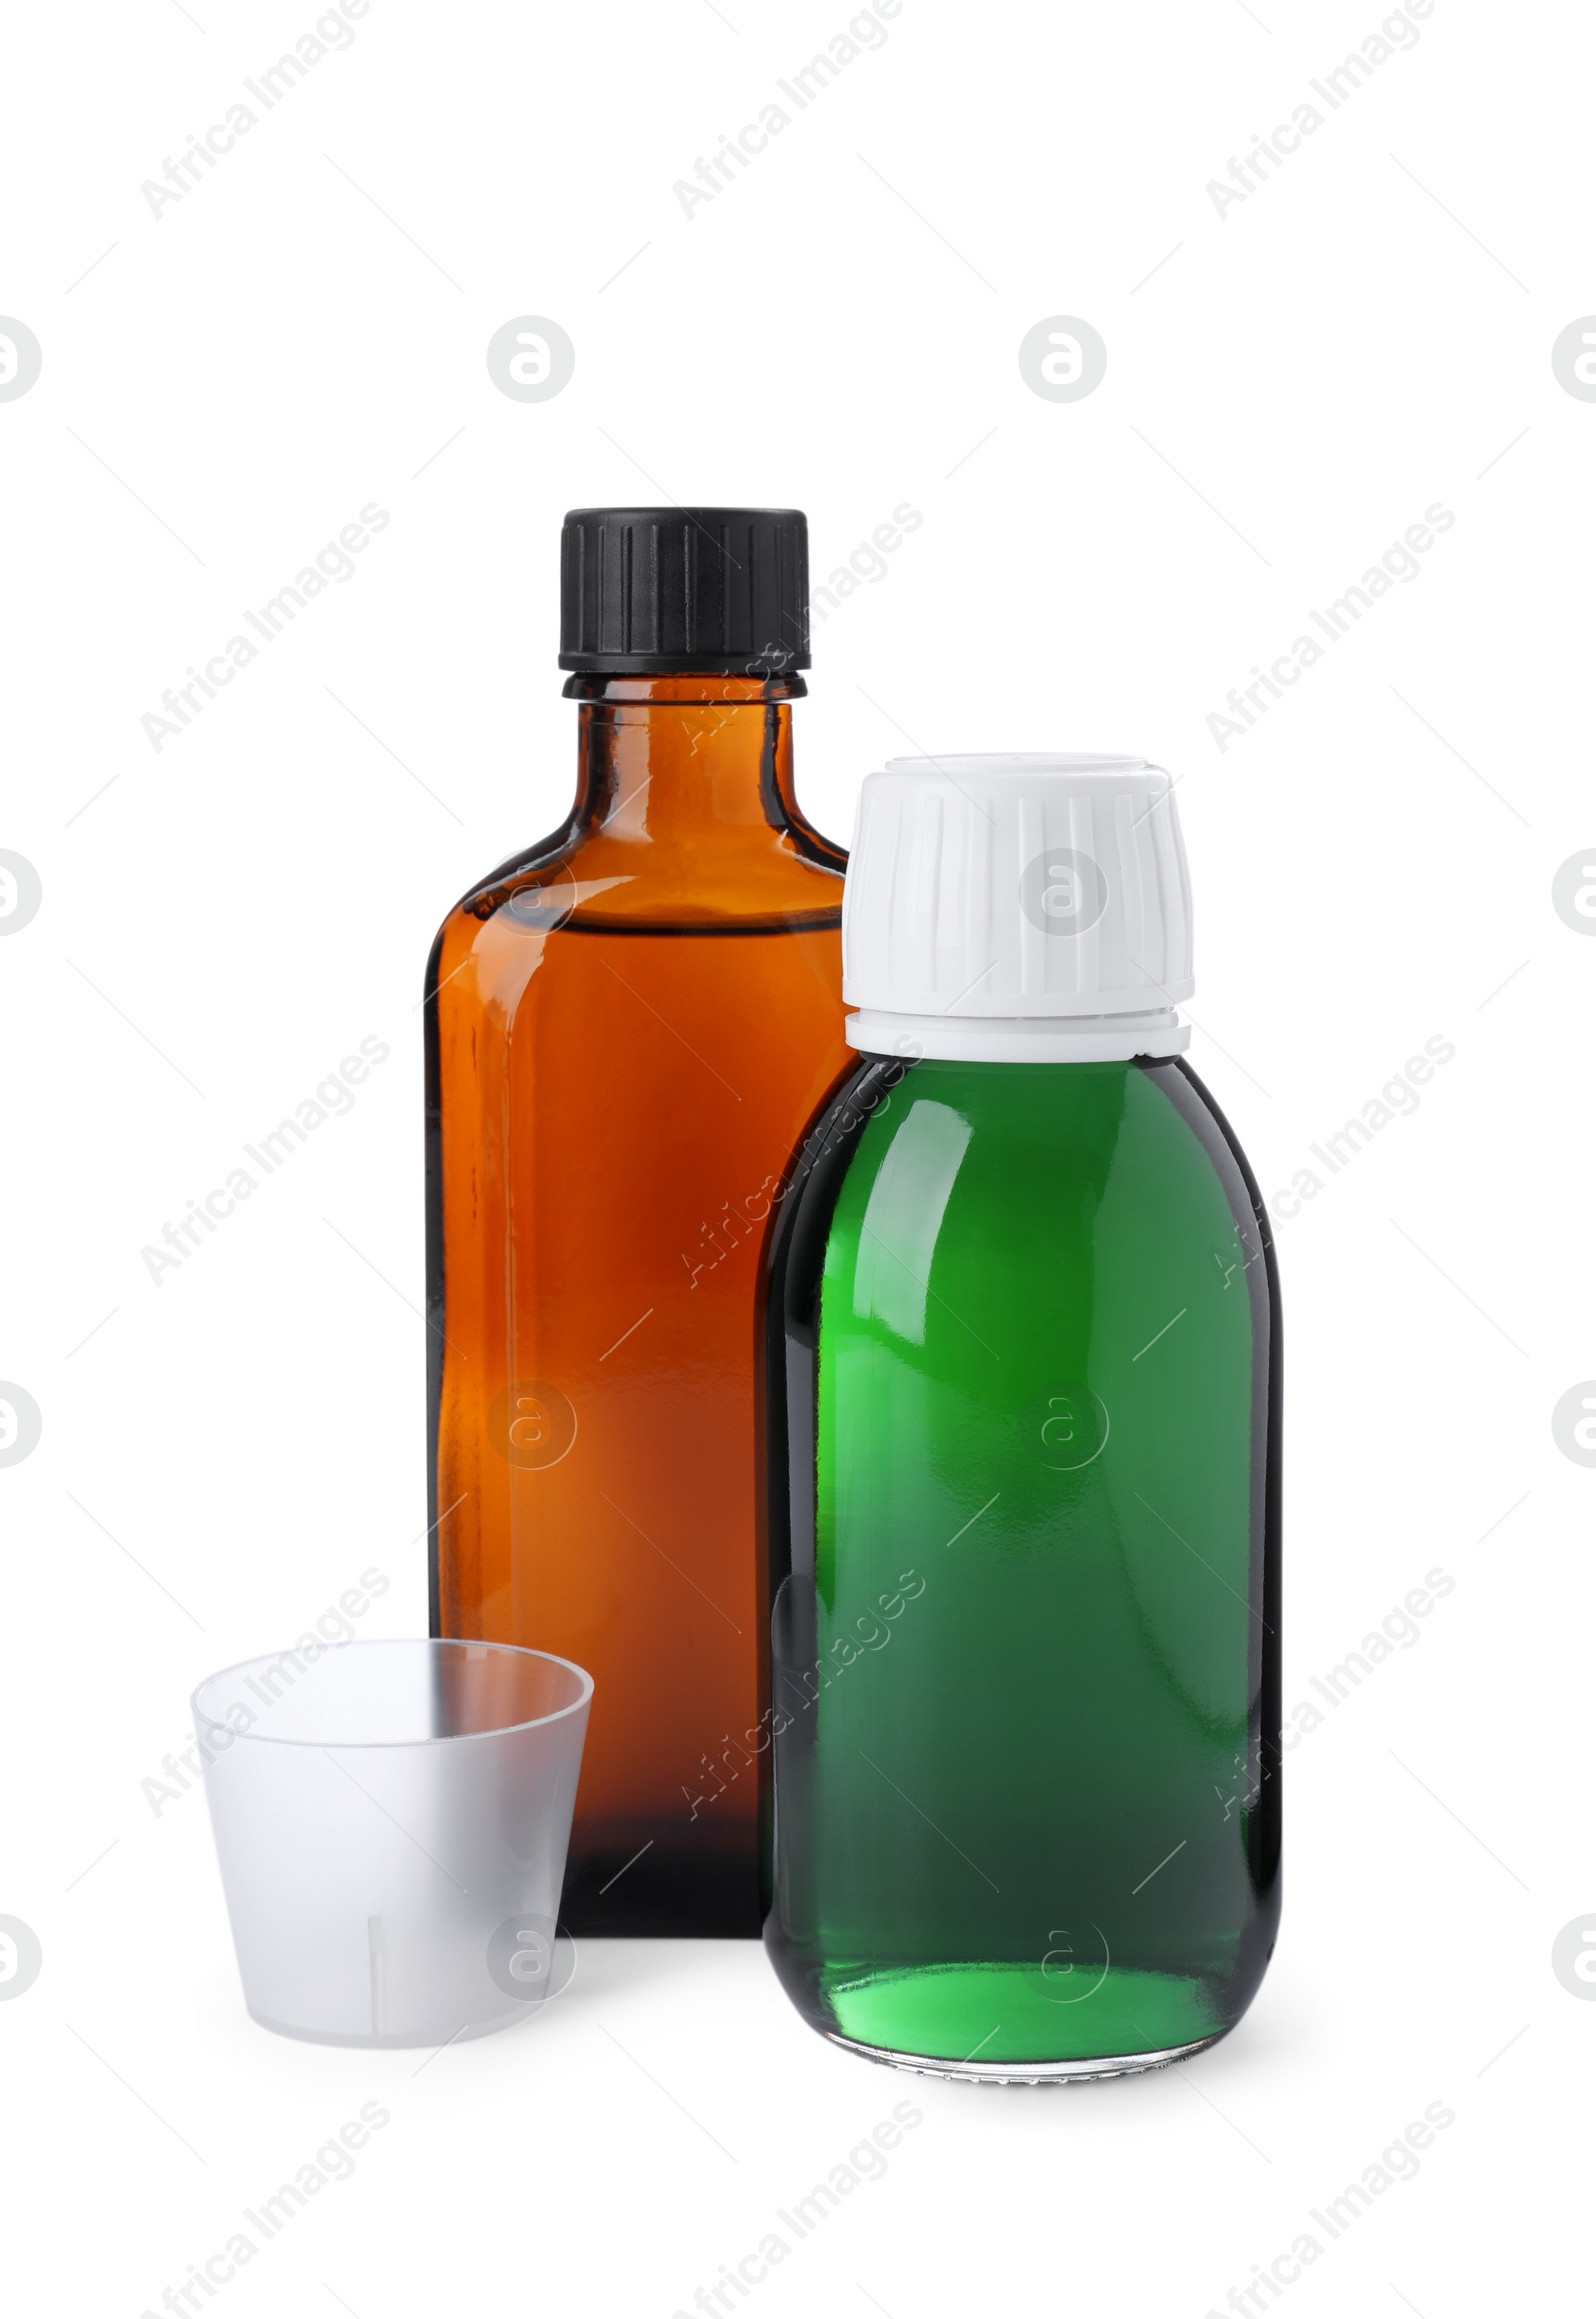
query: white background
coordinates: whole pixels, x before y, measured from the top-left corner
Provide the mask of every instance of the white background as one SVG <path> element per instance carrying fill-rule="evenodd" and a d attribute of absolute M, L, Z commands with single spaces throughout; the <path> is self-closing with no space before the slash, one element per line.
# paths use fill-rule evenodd
<path fill-rule="evenodd" d="M 1205 188 L 1381 23 L 1378 1 L 955 7 L 921 0 L 690 220 L 671 188 L 849 21 L 848 5 L 642 0 L 581 8 L 389 0 L 159 218 L 139 189 L 317 20 L 314 0 L 104 0 L 12 22 L 0 301 L 43 345 L 39 383 L 0 408 L 8 690 L 0 842 L 38 867 L 44 906 L 0 948 L 7 1112 L 0 1371 L 39 1403 L 42 1443 L 3 1472 L 5 1800 L 0 1902 L 42 1941 L 39 1981 L 1 2011 L 7 2307 L 135 2318 L 188 2276 L 368 2100 L 391 2114 L 358 2162 L 214 2297 L 224 2314 L 684 2311 L 904 2097 L 925 2115 L 898 2152 L 747 2299 L 756 2312 L 932 2318 L 982 2309 L 1201 2319 L 1435 2101 L 1456 2125 L 1279 2299 L 1294 2313 L 1494 2314 L 1559 2292 L 1596 2017 L 1551 1971 L 1557 1931 L 1596 1906 L 1588 1817 L 1591 1472 L 1557 1450 L 1550 1411 L 1595 1369 L 1587 1057 L 1596 950 L 1553 911 L 1553 873 L 1593 839 L 1588 709 L 1595 407 L 1557 384 L 1552 341 L 1596 304 L 1589 248 L 1590 19 L 1572 6 L 1447 1 L 1252 195 L 1219 214 Z M 796 711 L 800 794 L 814 821 L 846 839 L 861 775 L 897 750 L 1061 747 L 1141 750 L 1177 772 L 1199 912 L 1195 1057 L 1272 1192 L 1433 1036 L 1456 1058 L 1278 1234 L 1288 1327 L 1288 1704 L 1439 1565 L 1455 1589 L 1289 1760 L 1285 1931 L 1262 1995 L 1232 2038 L 1187 2068 L 1098 2088 L 1013 2092 L 901 2079 L 828 2049 L 789 2010 L 756 1944 L 586 1946 L 570 1991 L 526 2028 L 426 2059 L 278 2042 L 243 2014 L 201 1796 L 149 1800 L 200 1673 L 297 1635 L 371 1564 L 392 1580 L 362 1631 L 424 1632 L 420 990 L 430 934 L 458 892 L 566 812 L 575 716 L 556 668 L 556 528 L 567 505 L 666 498 L 807 508 L 818 580 L 907 501 L 924 522 L 817 629 L 811 700 Z M 392 1047 L 358 1098 L 159 1287 L 139 1253 L 369 1034 Z M 159 752 L 139 721 L 371 501 L 392 517 L 356 568 Z M 1205 721 L 1438 501 L 1456 523 L 1285 698 L 1221 752 Z M 497 392 L 483 360 L 493 330 L 525 313 L 555 318 L 578 352 L 571 385 L 536 405 Z M 1085 401 L 1045 401 L 1019 375 L 1020 338 L 1058 313 L 1102 332 L 1108 375 Z"/>

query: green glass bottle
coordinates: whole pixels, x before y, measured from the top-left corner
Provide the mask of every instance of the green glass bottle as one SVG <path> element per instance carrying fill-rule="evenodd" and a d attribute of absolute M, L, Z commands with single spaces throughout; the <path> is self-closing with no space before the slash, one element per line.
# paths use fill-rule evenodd
<path fill-rule="evenodd" d="M 773 1240 L 769 1340 L 772 1582 L 773 1900 L 765 1937 L 786 1988 L 814 2027 L 870 2056 L 958 2076 L 1036 2080 L 1146 2068 L 1190 2054 L 1234 2025 L 1261 1981 L 1278 1922 L 1279 1322 L 1273 1251 L 1257 1190 L 1225 1121 L 1186 1062 L 1172 1002 L 1191 990 L 1186 874 L 1167 776 L 1134 760 L 903 761 L 867 781 L 844 915 L 845 988 L 861 1062 L 808 1139 Z M 967 982 L 988 955 L 978 1013 Z"/>

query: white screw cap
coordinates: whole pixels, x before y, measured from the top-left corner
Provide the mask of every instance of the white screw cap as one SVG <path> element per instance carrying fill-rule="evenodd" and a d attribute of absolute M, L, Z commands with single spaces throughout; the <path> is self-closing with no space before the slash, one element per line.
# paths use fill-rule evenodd
<path fill-rule="evenodd" d="M 894 759 L 863 783 L 843 903 L 843 996 L 858 1011 L 846 1024 L 848 1042 L 865 1051 L 1000 1061 L 1110 1060 L 1181 1052 L 1190 1038 L 1173 1009 L 1193 993 L 1191 901 L 1187 865 L 1168 773 L 1135 757 L 1029 754 Z"/>

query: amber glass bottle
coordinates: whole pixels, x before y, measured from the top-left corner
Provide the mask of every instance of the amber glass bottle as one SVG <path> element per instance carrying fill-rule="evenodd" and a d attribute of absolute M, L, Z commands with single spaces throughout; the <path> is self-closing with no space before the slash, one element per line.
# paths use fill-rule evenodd
<path fill-rule="evenodd" d="M 579 705 L 577 801 L 564 829 L 498 869 L 444 920 L 427 973 L 429 1326 L 434 1634 L 514 1642 L 574 1658 L 596 1678 L 562 1917 L 574 1933 L 758 1935 L 768 1686 L 755 1387 L 764 1242 L 794 1148 L 845 1067 L 838 932 L 844 855 L 805 824 L 794 802 L 790 718 L 808 660 L 804 521 L 795 511 L 580 510 L 565 522 L 562 662 Z"/>

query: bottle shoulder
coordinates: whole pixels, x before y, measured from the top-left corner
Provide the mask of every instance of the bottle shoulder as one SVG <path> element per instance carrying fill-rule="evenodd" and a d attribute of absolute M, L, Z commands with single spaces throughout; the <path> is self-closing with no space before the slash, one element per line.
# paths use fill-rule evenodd
<path fill-rule="evenodd" d="M 1190 1131 L 1197 1113 L 1218 1114 L 1206 1089 L 1180 1058 L 1058 1063 L 955 1061 L 938 1057 L 883 1057 L 860 1055 L 861 1082 L 877 1067 L 895 1064 L 896 1104 L 876 1103 L 872 1115 L 875 1143 L 900 1131 L 911 1109 L 920 1105 L 937 1105 L 964 1123 L 971 1144 L 979 1138 L 997 1149 L 1054 1150 L 1061 1158 L 1072 1152 L 1110 1153 L 1119 1147 L 1167 1134 L 1171 1115 Z"/>
<path fill-rule="evenodd" d="M 607 831 L 570 825 L 511 858 L 468 891 L 447 915 L 439 932 L 440 945 L 454 934 L 471 946 L 473 930 L 505 917 L 532 931 L 748 932 L 840 926 L 845 855 L 839 850 L 810 851 L 803 832 L 766 828 L 736 846 L 688 842 L 672 845 L 632 843 Z"/>
<path fill-rule="evenodd" d="M 822 1024 L 828 1047 L 840 1033 L 840 877 L 777 878 L 720 892 L 686 870 L 680 880 L 640 879 L 590 847 L 562 845 L 471 891 L 443 920 L 429 954 L 423 987 L 429 1025 L 448 1040 L 475 1039 L 479 1025 L 495 1022 L 502 1031 L 532 1010 L 558 1021 L 590 1020 L 598 1039 L 605 1019 L 602 1001 L 629 983 L 656 1019 L 693 1045 L 752 1037 L 767 1046 L 774 1026 L 781 1043 L 805 1047 Z"/>
<path fill-rule="evenodd" d="M 879 1230 L 881 1216 L 920 1217 L 928 1249 L 966 1231 L 991 1247 L 1017 1245 L 1055 1218 L 1117 1218 L 1132 1226 L 1138 1212 L 1158 1217 L 1161 1230 L 1187 1229 L 1202 1237 L 1231 1227 L 1261 1254 L 1270 1240 L 1266 1213 L 1241 1149 L 1212 1096 L 1182 1059 L 1096 1064 L 973 1064 L 864 1057 L 817 1129 L 803 1197 L 826 1205 L 828 1229 L 853 1243 Z M 825 1169 L 813 1163 L 822 1144 L 833 1154 Z"/>
<path fill-rule="evenodd" d="M 1035 1350 L 1072 1329 L 1131 1363 L 1163 1325 L 1184 1327 L 1191 1341 L 1262 1349 L 1278 1363 L 1279 1289 L 1268 1219 L 1249 1170 L 1211 1097 L 1181 1060 L 1097 1065 L 954 1065 L 863 1057 L 817 1124 L 798 1164 L 773 1254 L 772 1310 L 791 1345 L 818 1346 L 829 1327 L 838 1346 L 880 1323 L 907 1346 L 985 1346 L 994 1390 L 1017 1372 L 1022 1341 Z"/>

